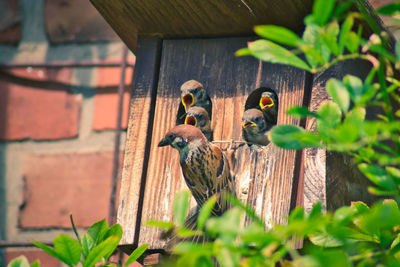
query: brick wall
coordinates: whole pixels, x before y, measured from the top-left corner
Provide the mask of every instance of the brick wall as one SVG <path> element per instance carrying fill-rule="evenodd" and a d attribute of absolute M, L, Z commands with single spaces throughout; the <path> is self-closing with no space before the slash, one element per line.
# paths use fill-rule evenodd
<path fill-rule="evenodd" d="M 118 97 L 117 93 L 121 72 L 119 67 L 60 68 L 56 69 L 38 68 L 0 69 L 0 238 L 7 241 L 22 242 L 33 240 L 50 243 L 59 233 L 73 234 L 70 228 L 69 215 L 73 214 L 76 226 L 82 231 L 97 220 L 108 217 L 113 163 L 113 149 L 117 115 Z M 4 0 L 0 6 L 0 62 L 69 62 L 73 61 L 100 62 L 121 61 L 122 45 L 118 38 L 87 1 L 68 1 L 20 0 L 18 6 L 14 0 Z M 30 262 L 39 258 L 43 267 L 62 266 L 61 263 L 36 248 L 7 248 L 0 257 L 0 267 L 19 255 L 26 255 Z M 129 67 L 126 72 L 126 91 L 124 96 L 122 128 L 126 130 L 128 113 L 129 93 L 133 69 Z M 128 57 L 129 63 L 134 63 L 135 57 L 130 53 Z M 121 151 L 125 140 L 125 130 L 122 134 Z"/>

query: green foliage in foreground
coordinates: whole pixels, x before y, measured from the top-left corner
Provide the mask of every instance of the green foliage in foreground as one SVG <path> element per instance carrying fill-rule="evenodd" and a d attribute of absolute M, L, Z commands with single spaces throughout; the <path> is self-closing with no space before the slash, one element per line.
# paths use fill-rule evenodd
<path fill-rule="evenodd" d="M 384 266 L 400 266 L 400 210 L 395 200 L 388 200 L 377 203 L 370 208 L 362 202 L 355 202 L 349 207 L 343 207 L 337 210 L 332 214 L 323 212 L 321 205 L 317 204 L 309 213 L 304 213 L 303 208 L 299 207 L 291 212 L 287 225 L 277 225 L 267 231 L 264 224 L 252 210 L 244 206 L 236 199 L 232 197 L 231 201 L 237 206 L 220 217 L 204 218 L 209 216 L 215 202 L 212 198 L 201 208 L 201 213 L 208 216 L 198 218 L 198 225 L 204 225 L 202 230 L 191 231 L 182 226 L 153 222 L 149 224 L 169 230 L 173 230 L 182 237 L 194 237 L 198 235 L 211 237 L 215 241 L 202 244 L 190 242 L 182 242 L 173 248 L 173 253 L 177 255 L 177 260 L 165 264 L 169 266 L 214 266 L 216 260 L 222 266 L 274 266 L 278 263 L 287 266 L 376 266 L 380 264 Z M 175 201 L 179 207 L 185 207 L 188 202 L 182 195 L 188 192 L 180 192 Z M 294 249 L 294 241 L 302 237 L 305 241 L 303 249 L 299 251 Z M 252 223 L 245 227 L 240 226 L 245 214 L 252 219 Z M 187 208 L 175 210 L 175 214 L 187 215 Z"/>
<path fill-rule="evenodd" d="M 109 261 L 109 259 L 117 247 L 122 235 L 122 228 L 118 223 L 109 227 L 107 223 L 104 219 L 91 225 L 87 232 L 80 237 L 72 223 L 77 239 L 75 239 L 67 235 L 63 234 L 58 235 L 54 240 L 53 247 L 47 245 L 40 242 L 32 241 L 35 245 L 40 248 L 48 254 L 72 267 L 77 266 L 89 267 L 98 266 L 122 266 L 117 263 Z M 39 261 L 35 261 L 30 266 L 25 256 L 21 256 L 9 262 L 8 267 L 40 267 Z M 123 266 L 127 266 L 137 260 L 147 249 L 147 245 L 142 245 L 135 250 L 128 258 Z"/>

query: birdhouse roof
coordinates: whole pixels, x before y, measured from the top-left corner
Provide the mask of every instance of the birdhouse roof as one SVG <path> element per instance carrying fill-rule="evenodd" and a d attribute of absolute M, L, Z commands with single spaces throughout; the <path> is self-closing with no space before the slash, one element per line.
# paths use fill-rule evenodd
<path fill-rule="evenodd" d="M 313 0 L 272 0 L 268 1 L 254 0 L 161 0 L 90 0 L 93 4 L 131 50 L 134 50 L 137 35 L 156 35 L 164 38 L 187 37 L 213 37 L 253 35 L 253 26 L 263 24 L 271 24 L 283 26 L 294 30 L 302 26 L 304 17 L 311 12 Z"/>

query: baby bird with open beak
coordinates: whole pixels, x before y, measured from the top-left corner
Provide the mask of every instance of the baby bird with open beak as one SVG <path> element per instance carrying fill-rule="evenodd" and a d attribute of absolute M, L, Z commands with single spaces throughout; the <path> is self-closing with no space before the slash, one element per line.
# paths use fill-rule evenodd
<path fill-rule="evenodd" d="M 227 199 L 227 193 L 234 194 L 234 182 L 231 176 L 228 162 L 226 158 L 219 147 L 209 142 L 201 131 L 192 125 L 180 124 L 171 129 L 159 143 L 158 146 L 160 147 L 169 145 L 178 150 L 180 157 L 180 163 L 185 181 L 198 205 L 200 208 L 214 194 L 217 198 L 216 204 L 212 211 L 212 215 L 220 215 L 228 209 L 230 205 Z"/>
<path fill-rule="evenodd" d="M 209 96 L 201 83 L 195 80 L 191 80 L 184 82 L 180 89 L 181 91 L 181 97 L 182 105 L 184 106 L 185 112 L 188 112 L 189 107 L 196 106 L 204 108 L 208 114 L 210 120 L 211 120 L 212 104 L 211 100 Z"/>
<path fill-rule="evenodd" d="M 260 108 L 263 113 L 265 119 L 267 123 L 274 125 L 277 123 L 278 102 L 278 98 L 276 93 L 275 92 L 271 90 L 272 91 L 266 91 L 262 93 L 260 98 L 259 105 Z"/>
<path fill-rule="evenodd" d="M 265 146 L 269 144 L 268 131 L 272 128 L 273 124 L 267 122 L 264 118 L 263 112 L 257 109 L 249 109 L 244 112 L 242 119 L 242 135 L 245 141 L 250 145 L 255 144 Z"/>
<path fill-rule="evenodd" d="M 188 109 L 185 119 L 184 124 L 187 124 L 192 125 L 200 129 L 202 132 L 206 137 L 208 141 L 212 141 L 212 137 L 211 124 L 207 111 L 203 108 L 201 107 L 193 106 Z"/>

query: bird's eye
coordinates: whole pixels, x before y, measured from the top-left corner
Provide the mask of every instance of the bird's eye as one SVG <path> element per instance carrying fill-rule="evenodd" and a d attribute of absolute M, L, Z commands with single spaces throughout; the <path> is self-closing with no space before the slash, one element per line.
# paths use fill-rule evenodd
<path fill-rule="evenodd" d="M 204 116 L 202 115 L 198 115 L 198 120 L 203 120 L 204 118 Z"/>
<path fill-rule="evenodd" d="M 192 94 L 194 94 L 195 95 L 199 93 L 199 89 L 197 88 L 193 90 L 192 89 Z"/>
<path fill-rule="evenodd" d="M 183 148 L 186 144 L 187 143 L 183 140 L 184 139 L 180 137 L 175 139 L 177 140 L 175 141 L 176 145 L 180 148 Z"/>

